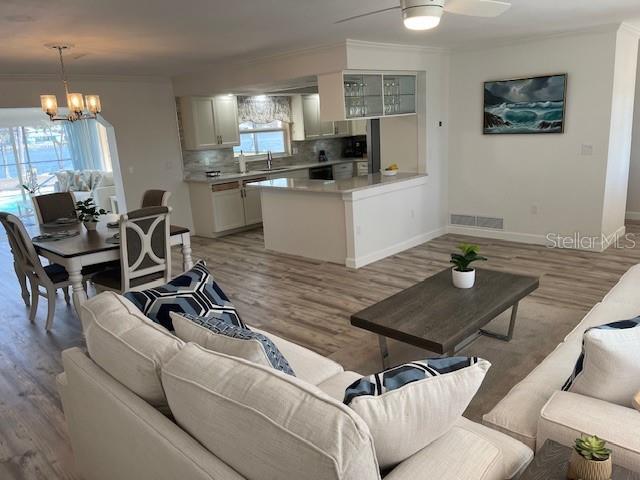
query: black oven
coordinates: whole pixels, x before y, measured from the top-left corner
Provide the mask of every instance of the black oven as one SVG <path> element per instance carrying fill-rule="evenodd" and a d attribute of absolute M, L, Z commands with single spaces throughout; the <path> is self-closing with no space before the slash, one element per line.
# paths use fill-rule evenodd
<path fill-rule="evenodd" d="M 309 169 L 309 179 L 333 180 L 333 171 L 331 166 L 323 166 L 321 167 L 315 167 Z"/>

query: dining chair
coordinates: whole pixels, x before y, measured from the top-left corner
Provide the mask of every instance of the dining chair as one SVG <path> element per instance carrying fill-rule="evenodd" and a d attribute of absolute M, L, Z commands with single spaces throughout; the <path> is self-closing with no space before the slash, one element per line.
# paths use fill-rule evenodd
<path fill-rule="evenodd" d="M 43 266 L 32 242 L 23 224 L 18 217 L 6 212 L 0 212 L 0 220 L 7 233 L 10 246 L 14 256 L 14 262 L 16 266 L 16 272 L 26 276 L 29 281 L 31 292 L 29 320 L 35 322 L 40 295 L 48 299 L 48 311 L 46 323 L 46 330 L 51 330 L 55 311 L 56 291 L 62 288 L 66 302 L 70 302 L 68 288 L 70 284 L 67 272 L 61 265 L 53 264 Z M 40 291 L 40 287 L 45 288 L 44 292 Z"/>
<path fill-rule="evenodd" d="M 44 224 L 51 223 L 61 218 L 76 218 L 76 210 L 75 201 L 72 192 L 58 192 L 48 194 L 32 196 L 35 213 L 39 224 Z"/>
<path fill-rule="evenodd" d="M 141 204 L 141 208 L 144 208 L 158 206 L 168 206 L 168 201 L 172 193 L 167 191 L 156 189 L 152 189 L 144 192 Z"/>
<path fill-rule="evenodd" d="M 120 250 L 120 268 L 107 270 L 94 275 L 91 280 L 95 287 L 97 292 L 108 290 L 122 293 L 133 290 L 141 290 L 165 284 L 171 279 L 170 220 L 170 207 L 162 206 L 156 206 L 135 210 L 121 216 L 119 222 Z"/>

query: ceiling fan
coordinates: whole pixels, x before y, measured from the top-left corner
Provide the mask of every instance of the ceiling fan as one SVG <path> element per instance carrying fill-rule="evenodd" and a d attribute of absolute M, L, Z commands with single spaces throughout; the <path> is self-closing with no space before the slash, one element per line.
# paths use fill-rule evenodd
<path fill-rule="evenodd" d="M 400 5 L 350 17 L 334 22 L 338 24 L 369 16 L 396 10 L 401 10 L 405 27 L 412 30 L 428 30 L 438 26 L 444 12 L 463 15 L 483 17 L 496 17 L 507 11 L 511 6 L 510 2 L 498 0 L 400 0 Z"/>

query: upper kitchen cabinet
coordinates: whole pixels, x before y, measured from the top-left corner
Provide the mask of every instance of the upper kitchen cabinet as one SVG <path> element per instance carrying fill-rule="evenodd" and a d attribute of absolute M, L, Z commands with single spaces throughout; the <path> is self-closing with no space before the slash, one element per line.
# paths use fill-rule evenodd
<path fill-rule="evenodd" d="M 237 97 L 229 95 L 223 95 L 212 97 L 183 97 L 179 99 L 185 150 L 200 150 L 220 148 L 229 148 L 240 144 L 240 139 L 238 126 Z"/>
<path fill-rule="evenodd" d="M 407 73 L 347 72 L 340 72 L 318 76 L 319 93 L 322 100 L 321 118 L 326 119 L 340 120 L 347 119 L 376 118 L 416 113 L 416 75 Z"/>
<path fill-rule="evenodd" d="M 366 127 L 365 122 L 361 120 L 355 121 L 322 121 L 320 118 L 320 98 L 318 94 L 311 94 L 307 95 L 294 95 L 291 99 L 292 121 L 291 140 L 296 141 L 333 137 L 343 137 L 357 135 L 366 135 Z"/>

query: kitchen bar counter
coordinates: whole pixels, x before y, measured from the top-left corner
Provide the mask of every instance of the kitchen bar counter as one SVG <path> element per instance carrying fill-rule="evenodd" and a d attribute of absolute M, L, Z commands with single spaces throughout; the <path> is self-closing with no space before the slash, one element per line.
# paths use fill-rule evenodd
<path fill-rule="evenodd" d="M 250 183 L 246 186 L 252 188 L 271 189 L 285 191 L 301 191 L 317 193 L 322 193 L 343 194 L 392 184 L 425 177 L 427 175 L 411 173 L 399 173 L 393 176 L 385 176 L 380 173 L 376 173 L 363 176 L 352 177 L 348 179 L 334 180 L 316 180 L 293 178 L 280 178 Z"/>
<path fill-rule="evenodd" d="M 265 169 L 250 171 L 246 173 L 223 173 L 219 176 L 215 177 L 208 177 L 202 172 L 197 172 L 185 173 L 184 181 L 190 183 L 200 183 L 215 184 L 228 182 L 232 181 L 263 177 L 267 175 L 277 175 L 284 174 L 288 172 L 313 168 L 330 166 L 347 163 L 366 162 L 367 158 L 352 158 L 350 159 L 343 159 L 324 162 L 310 162 L 284 166 L 274 168 L 270 170 Z"/>
<path fill-rule="evenodd" d="M 427 200 L 428 176 L 414 173 L 399 173 L 395 176 L 384 176 L 379 173 L 347 179 L 332 181 L 281 178 L 247 184 L 247 192 L 260 192 L 265 248 L 277 252 L 341 264 L 353 268 L 358 268 L 425 242 L 432 238 L 433 233 L 428 231 Z"/>

